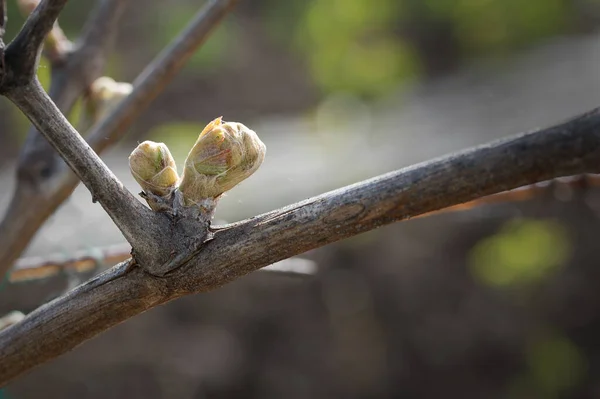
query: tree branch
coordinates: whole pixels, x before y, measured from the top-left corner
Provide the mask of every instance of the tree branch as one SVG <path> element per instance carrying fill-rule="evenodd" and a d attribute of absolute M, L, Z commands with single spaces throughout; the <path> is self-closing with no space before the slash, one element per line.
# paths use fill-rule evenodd
<path fill-rule="evenodd" d="M 124 243 L 102 247 L 98 247 L 77 251 L 68 255 L 61 253 L 21 258 L 17 260 L 13 268 L 8 274 L 8 282 L 17 283 L 42 280 L 59 274 L 84 273 L 89 273 L 100 268 L 107 268 L 131 258 L 131 246 Z M 586 190 L 590 187 L 600 187 L 600 174 L 584 174 L 548 180 L 487 196 L 475 199 L 471 201 L 415 216 L 413 219 L 453 212 L 459 212 L 487 205 L 527 201 L 548 195 L 558 188 L 576 191 Z M 295 268 L 295 262 L 286 263 L 285 260 L 260 270 L 281 271 L 302 274 L 311 274 L 303 264 Z M 305 260 L 296 258 L 290 258 L 286 260 Z"/>
<path fill-rule="evenodd" d="M 114 268 L 28 315 L 23 321 L 0 332 L 0 384 L 5 384 L 22 373 L 73 348 L 114 325 L 155 306 L 184 295 L 208 291 L 272 263 L 323 245 L 388 224 L 469 201 L 479 197 L 562 176 L 600 172 L 600 108 L 557 126 L 468 150 L 387 174 L 330 192 L 296 204 L 234 224 L 215 228 L 214 237 L 188 260 L 180 263 L 178 268 L 160 278 L 145 272 L 143 264 L 124 263 Z"/>
<path fill-rule="evenodd" d="M 104 329 L 160 303 L 162 299 L 162 282 L 158 279 L 150 279 L 138 268 L 128 272 L 130 265 L 127 261 L 36 310 L 22 321 L 2 331 L 3 336 L 10 339 L 0 343 L 2 354 L 6 359 L 27 361 L 27 356 L 18 353 L 23 346 L 27 346 L 30 353 L 43 362 L 72 349 L 71 342 L 61 342 L 59 330 L 79 337 L 82 342 L 96 335 Z M 7 377 L 3 383 L 25 371 L 34 364 L 20 365 L 3 362 L 0 366 L 3 376 Z M 43 310 L 57 306 L 63 310 L 69 308 L 72 300 L 78 302 L 77 308 L 73 308 L 69 318 L 60 317 L 52 323 L 52 315 Z M 48 338 L 29 342 L 28 331 L 32 328 Z M 119 292 L 119 296 L 113 296 L 114 292 Z M 87 302 L 84 306 L 79 300 Z M 120 277 L 127 275 L 126 279 Z"/>
<path fill-rule="evenodd" d="M 87 20 L 80 38 L 76 44 L 76 48 L 75 52 L 81 51 L 82 53 L 92 57 L 92 63 L 97 64 L 104 65 L 106 61 L 106 57 L 111 50 L 118 31 L 118 24 L 121 18 L 125 5 L 129 0 L 101 0 L 89 19 Z"/>
<path fill-rule="evenodd" d="M 198 48 L 204 43 L 212 31 L 235 5 L 239 0 L 210 0 L 195 16 L 190 23 L 173 42 L 158 55 L 140 74 L 133 83 L 134 88 L 132 93 L 100 123 L 91 130 L 88 141 L 94 150 L 99 153 L 117 141 L 125 134 L 127 129 L 142 113 L 181 69 Z"/>
<path fill-rule="evenodd" d="M 24 85 L 31 81 L 35 76 L 43 43 L 46 36 L 51 30 L 55 22 L 67 1 L 68 0 L 42 0 L 41 2 L 30 15 L 21 30 L 14 39 L 7 47 L 5 53 L 5 58 L 10 58 L 10 62 L 11 68 L 5 72 L 5 80 L 8 76 L 11 85 Z M 3 85 L 8 83 L 3 80 Z"/>
<path fill-rule="evenodd" d="M 5 215 L 0 224 L 0 240 L 3 244 L 0 248 L 0 275 L 3 275 L 13 262 L 23 251 L 41 225 L 70 194 L 75 186 L 59 190 L 56 186 L 56 174 L 60 172 L 64 173 L 66 168 L 58 168 L 63 162 L 44 137 L 39 134 L 33 125 L 20 155 L 17 170 L 17 186 Z M 124 10 L 125 0 L 103 0 L 87 22 L 84 37 L 66 54 L 57 59 L 52 60 L 52 70 L 50 96 L 65 116 L 70 111 L 76 100 L 102 72 L 106 58 L 116 35 L 118 21 Z M 93 39 L 91 34 L 101 32 Z M 94 32 L 92 26 L 98 27 Z"/>
<path fill-rule="evenodd" d="M 66 53 L 57 58 L 51 60 L 51 82 L 49 92 L 50 97 L 64 115 L 68 115 L 76 101 L 101 74 L 104 69 L 108 55 L 113 45 L 118 26 L 118 22 L 123 13 L 126 0 L 102 0 L 87 22 L 81 39 Z M 17 169 L 18 185 L 30 185 L 32 191 L 42 191 L 45 184 L 61 171 L 60 166 L 64 165 L 60 157 L 38 131 L 32 126 L 20 155 Z"/>
<path fill-rule="evenodd" d="M 99 154 L 123 136 L 130 125 L 147 107 L 150 103 L 180 70 L 194 52 L 206 39 L 210 33 L 237 2 L 237 0 L 211 0 L 203 7 L 188 26 L 173 42 L 168 49 L 161 53 L 140 75 L 136 80 L 134 90 L 127 99 L 107 116 L 105 120 L 95 127 L 89 138 L 90 146 Z M 38 167 L 44 179 L 38 185 L 18 184 L 5 216 L 0 225 L 0 275 L 4 274 L 23 251 L 43 223 L 69 196 L 79 182 L 76 176 L 67 168 L 52 169 L 47 177 L 43 169 Z M 19 183 L 27 178 L 19 175 Z M 39 159 L 34 157 L 32 163 Z"/>
<path fill-rule="evenodd" d="M 61 274 L 74 273 L 87 273 L 92 272 L 101 268 L 108 268 L 127 260 L 131 257 L 131 246 L 126 243 L 104 247 L 78 251 L 68 256 L 62 253 L 50 254 L 46 256 L 25 257 L 18 259 L 14 266 L 8 274 L 8 281 L 12 283 L 18 283 L 30 281 L 37 281 Z"/>
<path fill-rule="evenodd" d="M 72 276 L 77 273 L 88 273 L 102 271 L 131 258 L 132 247 L 124 243 L 103 247 L 99 247 L 77 251 L 68 255 L 59 253 L 42 256 L 20 258 L 8 275 L 8 282 L 13 283 L 22 283 L 42 280 L 62 274 L 66 274 Z M 265 271 L 291 274 L 306 275 L 314 274 L 316 270 L 316 264 L 310 260 L 298 258 L 289 258 L 273 264 L 266 268 L 260 269 Z"/>
<path fill-rule="evenodd" d="M 89 190 L 92 195 L 92 202 L 99 202 L 128 241 L 135 248 L 144 246 L 158 234 L 154 229 L 159 225 L 156 214 L 139 202 L 123 185 L 72 126 L 48 96 L 38 81 L 34 79 L 31 83 L 25 86 L 16 86 L 5 91 L 4 95 L 17 105 L 68 164 Z"/>

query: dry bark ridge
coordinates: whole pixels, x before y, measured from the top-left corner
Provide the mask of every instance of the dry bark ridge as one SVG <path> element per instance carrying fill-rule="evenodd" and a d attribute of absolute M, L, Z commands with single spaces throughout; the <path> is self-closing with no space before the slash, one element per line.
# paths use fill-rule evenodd
<path fill-rule="evenodd" d="M 406 219 L 496 193 L 560 176 L 600 172 L 600 109 L 596 109 L 556 126 L 475 148 L 393 172 L 321 195 L 308 200 L 231 225 L 211 227 L 210 235 L 205 221 L 188 218 L 177 219 L 165 214 L 155 213 L 139 204 L 127 191 L 64 117 L 36 80 L 34 73 L 38 56 L 22 55 L 33 48 L 36 52 L 65 1 L 45 0 L 25 24 L 26 32 L 33 32 L 30 40 L 15 40 L 5 49 L 0 91 L 21 109 L 79 177 L 112 218 L 134 248 L 133 257 L 31 313 L 22 321 L 0 332 L 0 384 L 4 384 L 35 366 L 71 349 L 112 326 L 153 307 L 184 295 L 212 290 L 239 277 L 275 262 L 323 245 L 400 220 Z"/>

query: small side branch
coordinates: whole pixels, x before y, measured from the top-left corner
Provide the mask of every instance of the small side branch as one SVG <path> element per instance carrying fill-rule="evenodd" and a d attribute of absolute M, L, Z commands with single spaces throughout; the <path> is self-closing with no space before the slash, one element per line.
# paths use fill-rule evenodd
<path fill-rule="evenodd" d="M 42 0 L 26 21 L 24 26 L 12 42 L 7 47 L 5 53 L 5 57 L 10 59 L 11 68 L 7 72 L 11 74 L 10 79 L 12 84 L 19 85 L 28 84 L 35 76 L 43 42 L 46 36 L 51 30 L 55 22 L 67 1 L 68 0 Z"/>
<path fill-rule="evenodd" d="M 130 95 L 98 125 L 89 133 L 89 144 L 96 152 L 100 153 L 121 138 L 131 124 L 148 106 L 181 69 L 198 48 L 204 43 L 213 30 L 236 4 L 239 0 L 210 0 L 196 15 L 189 24 L 168 47 L 161 52 L 140 74 L 133 83 L 134 89 Z"/>
<path fill-rule="evenodd" d="M 122 14 L 125 4 L 130 0 L 101 0 L 98 6 L 85 25 L 81 36 L 76 45 L 77 49 L 85 49 L 95 55 L 98 54 L 102 56 L 103 60 L 112 47 L 118 30 L 118 23 Z"/>
<path fill-rule="evenodd" d="M 103 247 L 99 247 L 78 251 L 70 255 L 66 255 L 62 253 L 50 254 L 46 256 L 40 256 L 20 258 L 8 275 L 8 282 L 13 283 L 24 283 L 43 280 L 62 274 L 71 276 L 81 273 L 88 273 L 102 271 L 131 258 L 131 248 L 128 244 L 124 243 Z M 316 273 L 317 267 L 316 263 L 308 259 L 294 258 L 289 258 L 266 267 L 260 270 L 271 272 L 299 275 L 308 275 Z"/>
<path fill-rule="evenodd" d="M 136 79 L 133 93 L 88 134 L 90 146 L 99 154 L 122 137 L 132 123 L 180 70 L 223 18 L 236 4 L 238 0 L 210 0 L 200 11 L 189 25 L 173 42 L 168 49 L 161 53 Z M 36 184 L 19 184 L 9 206 L 9 210 L 0 224 L 0 275 L 5 273 L 26 247 L 38 229 L 63 201 L 65 201 L 79 182 L 68 168 L 48 168 L 47 166 L 63 165 L 61 162 L 40 163 L 40 156 L 30 156 L 33 174 L 43 178 L 43 188 L 40 179 L 31 178 L 31 174 L 21 173 L 19 179 L 32 181 Z M 70 103 L 69 98 L 65 97 L 64 104 Z M 118 3 L 118 0 L 103 0 L 109 2 Z M 57 100 L 62 107 L 63 100 Z M 48 178 L 49 169 L 52 179 Z"/>
<path fill-rule="evenodd" d="M 91 192 L 93 202 L 98 201 L 109 215 L 131 245 L 134 246 L 148 236 L 146 222 L 152 221 L 154 214 L 137 200 L 123 185 L 72 126 L 48 96 L 38 81 L 34 79 L 31 83 L 25 86 L 19 86 L 5 92 L 6 96 L 19 107 L 62 157 Z"/>
<path fill-rule="evenodd" d="M 76 101 L 87 90 L 94 80 L 101 76 L 118 29 L 118 23 L 125 7 L 126 0 L 100 0 L 97 8 L 88 19 L 81 39 L 74 44 L 58 46 L 63 52 L 56 54 L 50 59 L 51 69 L 51 79 L 49 94 L 51 98 L 64 115 L 68 115 Z M 29 185 L 33 191 L 42 191 L 45 184 L 63 170 L 60 157 L 33 125 L 28 133 L 27 139 L 20 155 L 17 172 L 19 185 Z"/>

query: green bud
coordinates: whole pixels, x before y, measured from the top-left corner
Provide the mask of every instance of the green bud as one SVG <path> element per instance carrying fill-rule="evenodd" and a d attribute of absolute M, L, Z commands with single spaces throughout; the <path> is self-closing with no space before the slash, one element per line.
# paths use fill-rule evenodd
<path fill-rule="evenodd" d="M 157 143 L 150 141 L 145 141 L 139 144 L 129 157 L 130 170 L 135 179 L 146 193 L 151 193 L 161 197 L 169 196 L 176 187 L 178 180 L 178 176 L 175 162 L 167 146 L 163 143 Z"/>
<path fill-rule="evenodd" d="M 86 100 L 84 113 L 82 119 L 80 130 L 86 130 L 101 119 L 131 93 L 133 87 L 130 83 L 122 82 L 117 82 L 109 77 L 104 76 L 95 80 L 90 87 Z"/>
<path fill-rule="evenodd" d="M 266 147 L 254 132 L 242 124 L 234 122 L 222 122 L 221 118 L 217 118 L 206 126 L 187 156 L 179 189 L 182 193 L 186 205 L 197 204 L 204 199 L 216 198 L 253 174 L 263 162 L 266 151 Z"/>

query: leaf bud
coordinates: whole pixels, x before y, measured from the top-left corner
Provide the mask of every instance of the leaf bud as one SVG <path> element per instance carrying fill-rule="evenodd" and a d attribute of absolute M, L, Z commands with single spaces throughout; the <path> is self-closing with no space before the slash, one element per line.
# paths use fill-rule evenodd
<path fill-rule="evenodd" d="M 177 187 L 178 180 L 178 176 L 175 162 L 167 146 L 163 143 L 158 143 L 150 141 L 144 141 L 136 147 L 129 157 L 129 164 L 132 175 L 146 193 L 151 193 L 161 197 L 165 197 L 171 194 L 173 190 Z"/>
<path fill-rule="evenodd" d="M 179 189 L 182 193 L 186 205 L 198 204 L 204 199 L 216 198 L 253 174 L 263 162 L 266 151 L 266 147 L 255 132 L 240 123 L 232 122 L 225 122 L 219 117 L 208 124 L 201 133 L 187 156 Z"/>
<path fill-rule="evenodd" d="M 122 82 L 117 82 L 109 77 L 104 76 L 95 80 L 91 85 L 86 99 L 85 108 L 81 130 L 85 130 L 103 118 L 110 111 L 132 92 L 133 87 L 130 83 Z"/>

